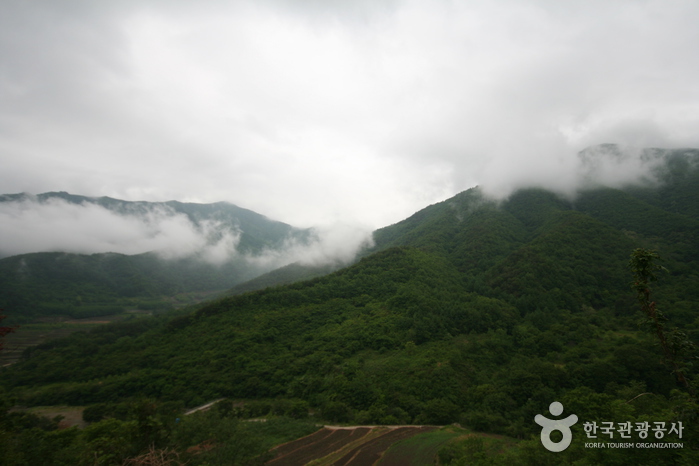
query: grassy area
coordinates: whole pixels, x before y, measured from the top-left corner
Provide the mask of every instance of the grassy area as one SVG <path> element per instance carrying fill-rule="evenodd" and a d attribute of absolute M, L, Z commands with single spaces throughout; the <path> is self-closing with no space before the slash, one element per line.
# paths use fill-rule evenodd
<path fill-rule="evenodd" d="M 512 438 L 500 435 L 473 432 L 461 429 L 461 435 L 451 439 L 439 446 L 437 453 L 439 460 L 438 464 L 442 464 L 446 465 L 450 464 L 455 460 L 459 460 L 458 464 L 480 464 L 484 462 L 488 463 L 496 457 L 517 446 L 518 441 Z M 405 463 L 408 464 L 420 464 L 418 463 Z"/>
<path fill-rule="evenodd" d="M 439 450 L 445 443 L 462 436 L 468 435 L 464 429 L 452 426 L 447 426 L 438 430 L 424 433 L 408 438 L 396 443 L 387 450 L 378 464 L 381 466 L 420 466 L 428 464 L 433 464 Z"/>
<path fill-rule="evenodd" d="M 83 421 L 82 414 L 85 408 L 84 407 L 68 406 L 51 406 L 47 407 L 34 407 L 27 409 L 28 412 L 51 419 L 54 419 L 57 415 L 62 417 L 59 426 L 64 427 L 68 427 L 77 426 L 81 428 L 85 427 L 87 423 Z"/>
<path fill-rule="evenodd" d="M 496 456 L 512 448 L 517 444 L 517 440 L 503 436 L 475 432 L 455 426 L 446 426 L 441 429 L 417 435 L 395 443 L 382 457 L 378 466 L 420 466 L 428 464 L 435 464 L 435 460 L 439 457 L 439 464 L 449 464 L 453 459 L 467 457 L 471 461 L 477 461 Z"/>

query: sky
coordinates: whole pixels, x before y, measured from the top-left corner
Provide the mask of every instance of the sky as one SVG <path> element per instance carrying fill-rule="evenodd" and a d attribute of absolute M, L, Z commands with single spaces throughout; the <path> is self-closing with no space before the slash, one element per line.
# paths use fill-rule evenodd
<path fill-rule="evenodd" d="M 91 196 L 109 196 L 126 200 L 206 202 L 228 201 L 298 227 L 345 225 L 346 231 L 379 228 L 399 221 L 422 208 L 479 184 L 496 196 L 505 196 L 518 186 L 537 185 L 565 189 L 580 182 L 578 152 L 599 143 L 616 143 L 631 147 L 699 147 L 699 3 L 695 0 L 542 0 L 460 1 L 278 0 L 234 1 L 134 0 L 106 1 L 3 0 L 0 4 L 0 193 L 64 191 Z M 601 177 L 614 183 L 614 172 Z"/>

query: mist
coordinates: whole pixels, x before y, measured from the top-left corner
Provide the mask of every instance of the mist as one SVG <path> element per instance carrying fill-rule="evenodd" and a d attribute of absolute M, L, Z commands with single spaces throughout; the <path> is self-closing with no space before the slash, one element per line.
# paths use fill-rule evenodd
<path fill-rule="evenodd" d="M 37 252 L 61 252 L 87 254 L 112 252 L 130 255 L 153 252 L 164 259 L 194 258 L 213 265 L 221 265 L 232 260 L 244 261 L 258 270 L 267 271 L 295 262 L 307 265 L 349 264 L 361 248 L 371 245 L 371 227 L 339 222 L 314 228 L 306 240 L 287 238 L 279 248 L 269 248 L 257 253 L 237 251 L 243 231 L 213 220 L 200 220 L 195 224 L 186 215 L 162 206 L 127 208 L 125 213 L 117 213 L 98 204 L 87 202 L 76 204 L 55 197 L 41 202 L 35 197 L 28 197 L 18 201 L 0 202 L 0 257 Z"/>
<path fill-rule="evenodd" d="M 564 151 L 548 157 L 528 158 L 519 163 L 514 159 L 493 162 L 485 173 L 482 191 L 493 199 L 505 199 L 518 189 L 532 187 L 547 189 L 568 198 L 573 198 L 582 190 L 604 187 L 617 189 L 635 185 L 657 186 L 661 182 L 658 176 L 669 150 L 616 144 L 601 144 L 588 147 L 578 152 Z"/>
<path fill-rule="evenodd" d="M 0 257 L 36 252 L 64 252 L 86 254 L 111 252 L 129 255 L 154 252 L 165 259 L 175 259 L 187 257 L 196 257 L 213 264 L 220 264 L 234 257 L 240 237 L 240 232 L 222 228 L 220 223 L 208 221 L 196 225 L 185 215 L 163 207 L 151 208 L 140 214 L 133 213 L 119 214 L 99 205 L 90 203 L 74 204 L 61 199 L 52 198 L 44 202 L 31 199 L 0 203 Z"/>
<path fill-rule="evenodd" d="M 297 239 L 287 239 L 283 247 L 277 250 L 268 249 L 259 254 L 246 257 L 247 262 L 266 269 L 273 269 L 297 262 L 304 265 L 318 266 L 325 265 L 347 265 L 353 261 L 360 250 L 373 246 L 373 240 L 372 229 L 367 226 L 338 222 L 336 223 L 313 228 L 311 237 L 309 241 L 301 241 Z"/>

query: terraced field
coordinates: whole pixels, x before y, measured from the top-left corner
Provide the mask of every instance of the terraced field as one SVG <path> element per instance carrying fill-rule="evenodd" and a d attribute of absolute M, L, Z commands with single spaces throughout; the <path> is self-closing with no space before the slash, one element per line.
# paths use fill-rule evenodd
<path fill-rule="evenodd" d="M 326 426 L 313 434 L 279 446 L 272 450 L 277 455 L 265 464 L 272 466 L 300 466 L 310 464 L 314 466 L 363 466 L 372 465 L 379 461 L 384 453 L 395 443 L 419 434 L 435 430 L 438 427 L 426 426 L 371 426 L 337 427 Z"/>

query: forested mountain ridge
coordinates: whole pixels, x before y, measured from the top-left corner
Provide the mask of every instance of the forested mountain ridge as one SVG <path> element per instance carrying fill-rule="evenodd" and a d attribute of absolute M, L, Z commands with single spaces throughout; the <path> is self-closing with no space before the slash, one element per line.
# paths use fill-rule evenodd
<path fill-rule="evenodd" d="M 574 197 L 562 196 L 540 188 L 521 189 L 502 202 L 490 199 L 477 188 L 459 194 L 450 199 L 428 207 L 399 223 L 377 230 L 374 234 L 375 245 L 368 253 L 394 246 L 411 246 L 442 255 L 452 262 L 463 275 L 469 290 L 500 296 L 516 305 L 523 311 L 546 306 L 552 300 L 559 306 L 572 310 L 574 302 L 583 302 L 581 291 L 594 300 L 587 305 L 612 306 L 628 283 L 627 269 L 628 251 L 641 246 L 658 250 L 677 280 L 675 291 L 684 296 L 699 296 L 699 211 L 699 150 L 648 150 L 649 155 L 662 160 L 643 184 L 631 184 L 622 188 L 592 187 L 580 190 Z M 524 290 L 537 290 L 535 302 L 527 304 L 522 296 Z M 603 299 L 602 289 L 615 289 L 617 296 Z"/>
<path fill-rule="evenodd" d="M 78 209 L 98 207 L 120 218 L 125 217 L 144 224 L 184 217 L 175 227 L 185 225 L 188 236 L 183 235 L 185 244 L 194 235 L 205 249 L 173 257 L 154 251 L 137 254 L 123 254 L 112 252 L 81 254 L 59 251 L 22 254 L 0 259 L 0 308 L 10 310 L 10 321 L 17 323 L 43 316 L 86 317 L 113 314 L 126 308 L 153 307 L 167 308 L 175 295 L 186 293 L 221 291 L 262 274 L 272 267 L 249 259 L 261 254 L 283 251 L 290 243 L 307 244 L 314 239 L 312 231 L 291 226 L 229 203 L 200 204 L 176 202 L 133 202 L 104 197 L 95 198 L 58 192 L 35 195 L 23 194 L 8 194 L 0 196 L 0 203 L 14 203 L 19 212 L 42 206 L 62 212 L 66 204 Z M 65 213 L 67 223 L 79 210 L 70 210 Z M 235 244 L 225 243 L 226 238 L 235 238 Z M 174 237 L 176 233 L 165 232 Z M 86 216 L 95 214 L 91 211 Z"/>
<path fill-rule="evenodd" d="M 102 207 L 116 214 L 143 217 L 156 210 L 172 215 L 183 214 L 196 226 L 208 221 L 218 221 L 224 229 L 240 232 L 240 240 L 236 247 L 239 252 L 260 252 L 264 247 L 277 248 L 290 238 L 305 239 L 310 232 L 306 229 L 299 229 L 282 222 L 272 220 L 263 215 L 228 202 L 219 202 L 207 204 L 195 203 L 185 203 L 177 201 L 156 202 L 138 201 L 128 201 L 107 197 L 91 197 L 61 192 L 50 192 L 34 195 L 25 193 L 0 195 L 0 202 L 36 202 L 44 204 L 54 201 L 62 201 L 75 205 L 94 205 Z"/>
<path fill-rule="evenodd" d="M 586 460 L 586 464 L 691 464 L 698 459 L 699 433 L 695 396 L 678 384 L 657 346 L 655 334 L 638 324 L 641 314 L 630 284 L 629 256 L 636 247 L 657 249 L 667 270 L 653 286 L 653 297 L 669 318 L 695 342 L 699 341 L 699 223 L 694 206 L 699 205 L 699 176 L 692 151 L 670 153 L 665 164 L 658 166 L 661 182 L 619 189 L 593 187 L 568 198 L 542 189 L 522 189 L 503 201 L 488 200 L 477 187 L 424 209 L 404 221 L 375 233 L 376 248 L 355 264 L 322 277 L 221 299 L 174 318 L 160 317 L 111 326 L 46 344 L 27 352 L 23 360 L 0 372 L 0 385 L 26 405 L 119 403 L 137 396 L 192 406 L 223 396 L 246 404 L 237 416 L 284 412 L 305 416 L 310 408 L 322 421 L 364 424 L 445 424 L 457 422 L 472 429 L 527 439 L 495 464 L 570 464 Z M 684 422 L 684 437 L 667 435 L 665 441 L 684 441 L 684 449 L 587 449 L 583 424 L 587 422 Z M 581 420 L 573 427 L 574 443 L 553 459 L 541 445 L 533 416 L 545 413 L 551 401 L 559 401 Z M 445 461 L 485 461 L 472 444 L 454 447 Z"/>
<path fill-rule="evenodd" d="M 547 214 L 557 210 L 578 210 L 620 229 L 622 225 L 630 226 L 645 235 L 666 231 L 688 217 L 699 221 L 699 193 L 696 188 L 699 184 L 699 149 L 661 150 L 650 150 L 659 162 L 648 168 L 647 175 L 616 189 L 590 183 L 587 187 L 582 187 L 576 192 L 559 196 L 547 190 L 533 188 L 520 190 L 505 200 L 496 200 L 483 195 L 479 189 L 465 191 L 445 201 L 426 207 L 405 220 L 378 230 L 374 233 L 375 244 L 372 251 L 395 245 L 429 245 L 437 234 L 444 234 L 442 227 L 448 224 L 450 228 L 467 220 L 461 227 L 467 229 L 476 224 L 482 230 L 488 229 L 488 222 L 503 223 L 502 219 L 509 214 L 520 220 L 530 234 L 549 219 Z M 463 238 L 453 237 L 452 242 L 463 242 Z M 661 216 L 650 221 L 647 216 Z"/>

